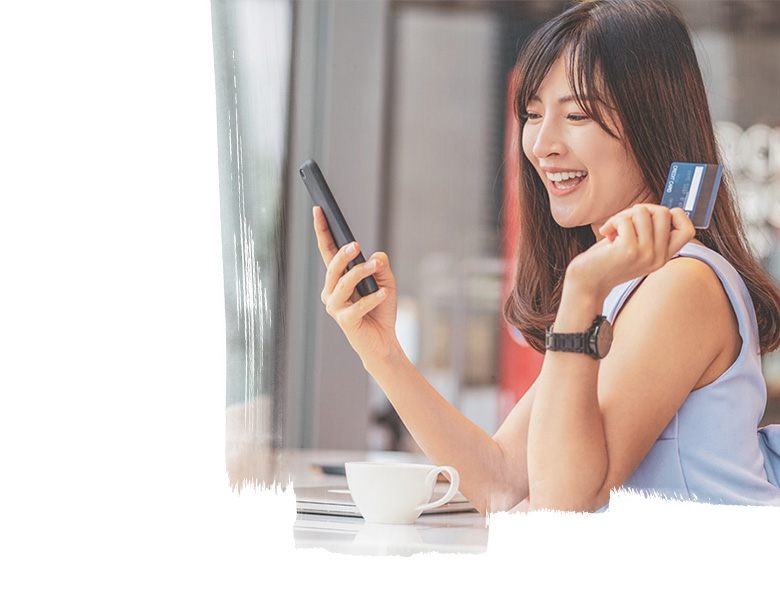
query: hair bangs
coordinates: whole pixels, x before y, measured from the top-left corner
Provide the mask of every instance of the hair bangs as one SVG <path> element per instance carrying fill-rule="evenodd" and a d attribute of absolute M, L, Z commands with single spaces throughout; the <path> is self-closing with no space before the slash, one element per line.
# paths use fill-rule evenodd
<path fill-rule="evenodd" d="M 599 57 L 598 38 L 587 25 L 587 21 L 580 21 L 574 24 L 558 23 L 558 27 L 552 22 L 538 31 L 529 39 L 519 57 L 514 104 L 515 117 L 523 123 L 527 120 L 527 107 L 555 62 L 560 58 L 566 60 L 570 88 L 577 104 L 582 111 L 595 121 L 608 133 L 614 137 L 619 137 L 609 123 L 615 121 L 607 118 L 606 113 L 615 111 L 609 99 L 612 95 L 606 87 L 602 68 Z"/>
<path fill-rule="evenodd" d="M 568 51 L 567 75 L 572 93 L 579 108 L 602 127 L 608 134 L 615 138 L 619 137 L 618 133 L 614 131 L 615 117 L 617 110 L 611 99 L 613 95 L 608 88 L 601 63 L 599 59 L 600 52 L 598 48 L 592 47 L 599 42 L 583 32 L 576 45 L 572 44 Z M 608 114 L 614 115 L 610 118 L 606 118 Z"/>
<path fill-rule="evenodd" d="M 514 107 L 515 116 L 523 124 L 527 119 L 527 107 L 530 102 L 563 49 L 563 44 L 546 44 L 543 40 L 532 37 L 525 46 L 518 61 L 518 66 Z"/>

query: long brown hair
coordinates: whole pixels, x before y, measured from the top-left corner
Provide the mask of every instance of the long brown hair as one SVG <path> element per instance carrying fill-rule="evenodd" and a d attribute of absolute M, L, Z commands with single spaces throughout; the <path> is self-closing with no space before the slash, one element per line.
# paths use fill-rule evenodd
<path fill-rule="evenodd" d="M 613 135 L 603 114 L 606 108 L 620 125 L 628 149 L 633 152 L 647 185 L 659 203 L 668 170 L 673 161 L 717 164 L 721 163 L 702 77 L 686 25 L 674 9 L 654 0 L 594 0 L 576 5 L 545 24 L 530 37 L 518 59 L 518 79 L 514 109 L 520 123 L 519 134 L 522 139 L 525 108 L 558 57 L 567 59 L 570 85 L 581 109 Z M 519 329 L 531 346 L 543 353 L 545 329 L 553 322 L 560 303 L 564 273 L 569 261 L 596 242 L 590 226 L 563 228 L 552 219 L 546 187 L 518 144 L 520 165 L 519 229 L 515 283 L 503 309 L 506 320 Z M 780 295 L 749 250 L 728 175 L 724 175 L 708 230 L 697 230 L 696 238 L 730 262 L 745 281 L 756 310 L 762 354 L 780 347 Z"/>

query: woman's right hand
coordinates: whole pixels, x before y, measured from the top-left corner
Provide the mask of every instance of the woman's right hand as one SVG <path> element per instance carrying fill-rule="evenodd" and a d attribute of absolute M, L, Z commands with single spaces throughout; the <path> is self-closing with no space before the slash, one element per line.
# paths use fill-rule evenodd
<path fill-rule="evenodd" d="M 374 253 L 367 261 L 347 271 L 347 264 L 358 255 L 359 247 L 356 241 L 339 249 L 334 242 L 321 208 L 315 207 L 313 211 L 314 226 L 319 250 L 327 270 L 321 299 L 328 313 L 343 330 L 350 344 L 360 357 L 364 365 L 377 361 L 384 361 L 398 345 L 395 329 L 397 309 L 397 299 L 395 279 L 390 269 L 387 254 L 380 252 Z M 380 290 L 362 298 L 355 289 L 358 283 L 369 275 L 374 275 Z"/>

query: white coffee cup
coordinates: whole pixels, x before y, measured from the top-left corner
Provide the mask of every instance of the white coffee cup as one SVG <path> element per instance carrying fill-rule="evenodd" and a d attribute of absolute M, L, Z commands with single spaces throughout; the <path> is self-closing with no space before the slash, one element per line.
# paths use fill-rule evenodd
<path fill-rule="evenodd" d="M 372 523 L 395 524 L 412 524 L 423 511 L 440 506 L 450 501 L 458 491 L 459 475 L 454 467 L 401 463 L 357 462 L 345 463 L 347 482 L 352 497 L 365 520 Z M 430 502 L 439 473 L 448 473 L 450 480 L 450 487 L 444 496 L 434 502 Z"/>

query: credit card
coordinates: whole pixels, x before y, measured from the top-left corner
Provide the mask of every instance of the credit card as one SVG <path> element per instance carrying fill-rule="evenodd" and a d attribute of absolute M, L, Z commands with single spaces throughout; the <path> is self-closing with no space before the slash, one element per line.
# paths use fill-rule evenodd
<path fill-rule="evenodd" d="M 691 220 L 696 228 L 705 229 L 709 226 L 715 201 L 723 170 L 722 165 L 674 162 L 670 168 L 662 199 L 661 204 L 671 209 L 677 207 L 682 208 Z"/>

